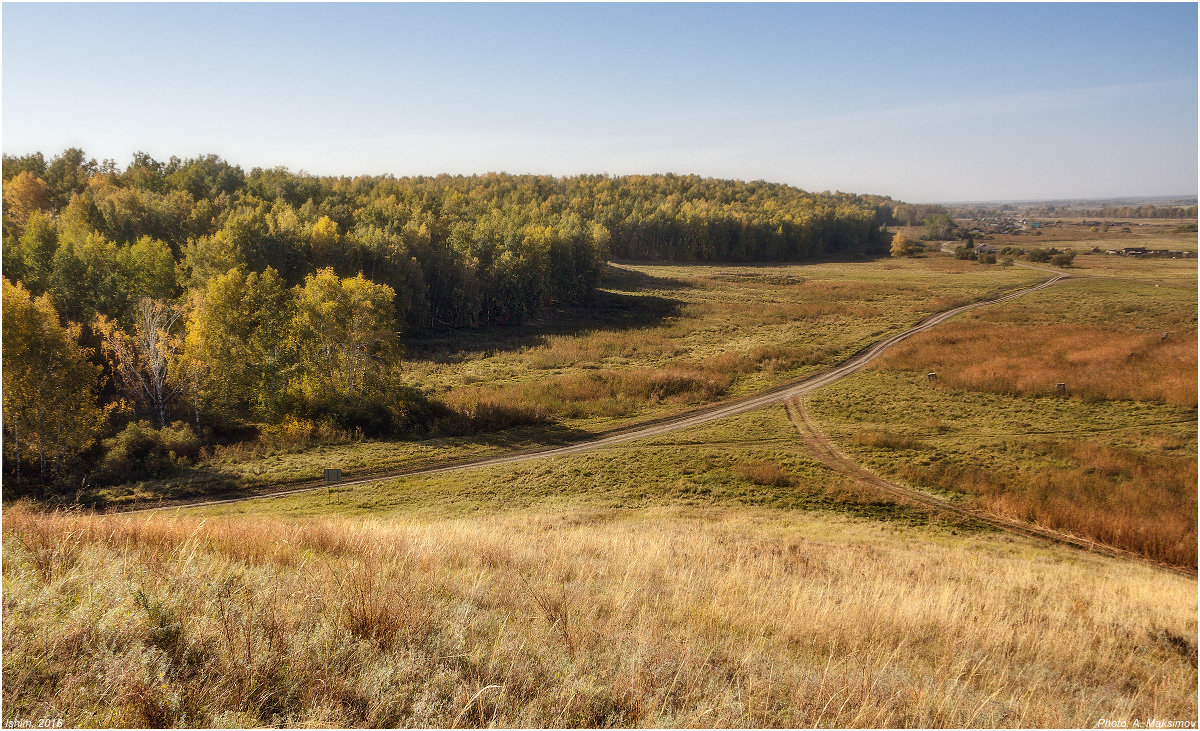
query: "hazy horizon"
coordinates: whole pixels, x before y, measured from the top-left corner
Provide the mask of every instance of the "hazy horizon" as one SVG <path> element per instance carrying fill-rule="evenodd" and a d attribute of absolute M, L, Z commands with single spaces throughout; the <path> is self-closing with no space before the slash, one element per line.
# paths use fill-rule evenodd
<path fill-rule="evenodd" d="M 758 4 L 580 5 L 214 4 L 4 4 L 4 152 L 57 154 L 71 145 L 124 166 L 138 150 L 160 158 L 215 153 L 245 168 L 282 166 L 319 175 L 526 173 L 557 175 L 678 173 L 788 183 L 802 188 L 878 194 L 914 202 L 1094 199 L 1195 196 L 1197 171 L 1196 5 L 1192 4 Z"/>

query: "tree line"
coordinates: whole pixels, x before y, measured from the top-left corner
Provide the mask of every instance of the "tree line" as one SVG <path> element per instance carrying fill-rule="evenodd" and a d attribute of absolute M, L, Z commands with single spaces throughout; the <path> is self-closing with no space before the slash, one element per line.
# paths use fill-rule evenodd
<path fill-rule="evenodd" d="M 71 148 L 48 161 L 41 153 L 3 157 L 4 399 L 5 472 L 40 484 L 89 478 L 106 457 L 142 439 L 144 452 L 175 439 L 172 454 L 191 452 L 184 434 L 234 433 L 239 423 L 277 423 L 286 418 L 325 420 L 377 434 L 407 434 L 447 416 L 439 406 L 400 384 L 399 367 L 405 334 L 423 330 L 520 324 L 549 304 L 581 305 L 590 302 L 608 258 L 716 261 L 792 260 L 857 252 L 877 247 L 901 204 L 884 197 L 802 191 L 791 186 L 671 175 L 557 177 L 528 175 L 320 177 L 277 168 L 244 170 L 214 155 L 161 161 L 139 152 L 124 169 Z"/>
<path fill-rule="evenodd" d="M 999 207 L 973 206 L 955 207 L 949 211 L 955 218 L 1022 217 L 1053 218 L 1139 219 L 1193 219 L 1197 217 L 1198 209 L 1196 205 L 1107 205 L 1099 207 L 1069 204 L 1061 205 L 1050 204 L 1017 206 L 1010 203 Z"/>

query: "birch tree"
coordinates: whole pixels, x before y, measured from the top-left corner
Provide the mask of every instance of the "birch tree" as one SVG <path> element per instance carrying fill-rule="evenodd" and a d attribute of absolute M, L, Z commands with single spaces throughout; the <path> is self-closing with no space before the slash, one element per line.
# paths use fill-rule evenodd
<path fill-rule="evenodd" d="M 126 333 L 113 320 L 97 315 L 95 327 L 111 360 L 116 381 L 125 393 L 145 407 L 155 418 L 160 429 L 166 425 L 166 408 L 179 392 L 178 380 L 172 378 L 172 370 L 178 364 L 182 341 L 175 327 L 182 314 L 182 309 L 174 304 L 143 297 L 136 306 L 134 333 Z"/>
<path fill-rule="evenodd" d="M 339 278 L 327 267 L 306 278 L 304 285 L 298 288 L 293 328 L 301 363 L 311 392 L 339 392 L 351 394 L 361 390 L 370 378 L 373 359 L 382 358 L 394 347 L 397 333 L 392 302 L 396 293 L 391 287 L 374 283 L 360 275 L 352 278 Z"/>

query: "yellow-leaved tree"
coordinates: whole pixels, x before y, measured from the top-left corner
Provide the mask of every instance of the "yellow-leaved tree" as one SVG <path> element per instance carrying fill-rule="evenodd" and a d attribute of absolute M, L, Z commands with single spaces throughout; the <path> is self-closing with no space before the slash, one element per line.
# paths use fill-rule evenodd
<path fill-rule="evenodd" d="M 6 226 L 12 226 L 12 231 L 18 236 L 23 232 L 27 219 L 36 211 L 51 209 L 51 198 L 49 189 L 41 179 L 27 171 L 23 171 L 3 185 L 4 218 Z"/>
<path fill-rule="evenodd" d="M 291 317 L 290 293 L 274 269 L 268 267 L 263 273 L 247 273 L 235 268 L 208 280 L 206 287 L 193 293 L 193 304 L 188 315 L 183 357 L 175 373 L 182 381 L 198 424 L 201 405 L 206 404 L 214 410 L 234 415 L 248 409 L 263 418 L 271 418 L 285 390 L 285 378 L 291 366 L 287 338 Z"/>
<path fill-rule="evenodd" d="M 396 293 L 391 287 L 373 282 L 362 276 L 340 278 L 328 267 L 308 276 L 297 292 L 293 330 L 301 369 L 311 393 L 354 393 L 369 384 L 378 367 L 389 361 L 388 354 L 396 345 L 397 336 L 393 302 Z"/>
<path fill-rule="evenodd" d="M 902 233 L 898 232 L 893 235 L 891 244 L 890 253 L 892 257 L 902 257 L 910 255 L 909 239 Z"/>
<path fill-rule="evenodd" d="M 341 241 L 341 237 L 338 224 L 327 216 L 322 216 L 312 225 L 311 250 L 311 259 L 318 266 L 327 266 L 337 261 L 340 254 L 339 248 Z"/>
<path fill-rule="evenodd" d="M 33 298 L 21 284 L 3 279 L 3 404 L 5 451 L 13 459 L 16 481 L 21 481 L 20 463 L 37 465 L 39 483 L 45 484 L 68 473 L 79 454 L 92 446 L 104 427 L 107 412 L 96 404 L 96 390 L 101 378 L 101 368 L 87 361 L 91 351 L 79 346 L 79 325 L 62 325 L 48 295 Z"/>

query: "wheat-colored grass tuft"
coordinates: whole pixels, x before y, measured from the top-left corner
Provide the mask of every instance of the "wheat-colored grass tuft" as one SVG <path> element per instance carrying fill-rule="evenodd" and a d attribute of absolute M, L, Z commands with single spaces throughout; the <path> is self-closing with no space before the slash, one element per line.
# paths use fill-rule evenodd
<path fill-rule="evenodd" d="M 17 506 L 4 511 L 4 701 L 7 717 L 63 717 L 69 725 L 124 726 L 783 726 L 1093 726 L 1099 718 L 1196 718 L 1196 582 L 1138 566 L 980 535 L 947 541 L 934 534 L 865 522 L 773 512 L 652 513 L 615 519 L 594 513 L 416 522 L 110 516 L 43 514 Z"/>

